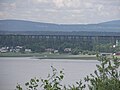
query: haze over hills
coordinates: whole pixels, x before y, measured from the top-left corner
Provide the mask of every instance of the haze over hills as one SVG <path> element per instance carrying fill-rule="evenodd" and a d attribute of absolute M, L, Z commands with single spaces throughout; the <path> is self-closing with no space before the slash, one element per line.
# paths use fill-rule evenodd
<path fill-rule="evenodd" d="M 117 20 L 106 22 L 101 23 L 97 24 L 56 24 L 50 23 L 34 22 L 30 21 L 18 20 L 0 20 L 0 31 L 93 31 L 108 32 L 120 32 L 120 20 Z"/>

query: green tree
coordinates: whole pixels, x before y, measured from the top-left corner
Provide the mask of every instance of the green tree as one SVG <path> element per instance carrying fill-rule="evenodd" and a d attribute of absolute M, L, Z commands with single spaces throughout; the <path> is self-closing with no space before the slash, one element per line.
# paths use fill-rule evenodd
<path fill-rule="evenodd" d="M 90 74 L 90 76 L 87 76 L 85 79 L 86 82 L 90 82 L 88 84 L 89 90 L 120 90 L 120 73 L 118 69 L 119 69 L 120 65 L 120 63 L 118 59 L 113 57 L 113 59 L 111 59 L 104 57 L 99 57 L 99 58 L 98 60 L 102 63 L 99 65 L 95 65 L 97 66 L 97 70 L 94 71 L 94 74 Z"/>
<path fill-rule="evenodd" d="M 80 51 L 79 48 L 75 48 L 71 50 L 73 51 L 71 53 L 74 55 L 78 55 Z"/>

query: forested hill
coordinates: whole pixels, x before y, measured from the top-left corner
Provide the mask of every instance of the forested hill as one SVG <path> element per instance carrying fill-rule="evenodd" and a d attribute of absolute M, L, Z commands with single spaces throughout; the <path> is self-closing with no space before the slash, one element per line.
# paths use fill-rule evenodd
<path fill-rule="evenodd" d="M 18 20 L 0 20 L 0 31 L 93 31 L 108 32 L 120 32 L 120 20 L 108 21 L 110 22 L 105 22 L 97 24 L 56 24 L 48 23 L 34 22 L 30 21 Z"/>

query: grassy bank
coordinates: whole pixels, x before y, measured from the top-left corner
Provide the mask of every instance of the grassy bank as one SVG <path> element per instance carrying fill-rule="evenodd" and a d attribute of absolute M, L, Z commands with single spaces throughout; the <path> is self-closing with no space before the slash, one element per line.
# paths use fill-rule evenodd
<path fill-rule="evenodd" d="M 89 60 L 97 60 L 96 55 L 78 55 L 64 54 L 56 54 L 58 53 L 55 54 L 51 53 L 53 54 L 47 53 L 0 53 L 0 57 L 33 57 L 41 59 L 76 59 Z M 120 56 L 116 56 L 114 57 L 120 58 Z M 112 56 L 109 56 L 109 58 L 112 58 Z"/>
<path fill-rule="evenodd" d="M 47 55 L 49 56 L 45 55 L 47 56 L 39 57 L 39 59 L 76 59 L 89 60 L 96 60 L 97 59 L 96 56 L 92 55 Z"/>
<path fill-rule="evenodd" d="M 0 57 L 28 57 L 39 56 L 41 54 L 37 53 L 14 53 L 8 52 L 10 53 L 0 53 Z"/>
<path fill-rule="evenodd" d="M 63 54 L 56 54 L 42 53 L 0 53 L 0 57 L 35 57 L 41 59 L 81 59 L 84 60 L 82 59 L 90 60 L 88 59 L 92 60 L 96 60 L 96 56 L 94 55 L 77 55 Z"/>

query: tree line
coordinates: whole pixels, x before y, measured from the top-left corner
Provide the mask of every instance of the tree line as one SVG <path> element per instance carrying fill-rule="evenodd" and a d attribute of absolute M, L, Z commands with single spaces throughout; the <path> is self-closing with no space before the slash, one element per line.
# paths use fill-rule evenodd
<path fill-rule="evenodd" d="M 87 52 L 87 53 L 91 52 L 116 52 L 120 50 L 120 46 L 118 46 L 115 48 L 113 48 L 113 45 L 116 43 L 111 43 L 111 40 L 102 39 L 97 42 L 94 40 L 90 38 L 77 39 L 71 38 L 73 39 L 64 38 L 60 37 L 62 38 L 35 38 L 33 35 L 33 37 L 17 36 L 18 35 L 14 36 L 10 35 L 6 36 L 8 35 L 2 35 L 4 36 L 0 36 L 0 47 L 7 46 L 12 47 L 19 46 L 23 46 L 25 48 L 29 48 L 34 52 L 45 52 L 45 49 L 50 48 L 55 49 L 53 50 L 58 50 L 60 54 L 61 53 L 64 53 L 64 49 L 67 48 L 71 48 L 73 54 L 79 54 L 79 52 L 84 52 L 82 53 Z"/>

